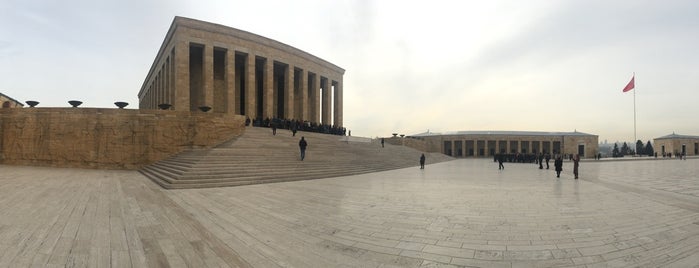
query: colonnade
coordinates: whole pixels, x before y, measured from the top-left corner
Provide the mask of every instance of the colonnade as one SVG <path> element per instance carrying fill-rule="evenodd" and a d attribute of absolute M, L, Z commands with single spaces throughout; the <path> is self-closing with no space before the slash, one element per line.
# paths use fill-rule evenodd
<path fill-rule="evenodd" d="M 444 139 L 441 153 L 456 157 L 465 157 L 472 156 L 487 157 L 502 153 L 520 153 L 524 154 L 535 153 L 558 153 L 562 152 L 563 145 L 561 140 L 548 139 L 546 140 L 519 140 L 499 139 L 495 140 L 481 139 Z"/>
<path fill-rule="evenodd" d="M 252 119 L 259 118 L 278 118 L 307 121 L 321 124 L 343 126 L 343 87 L 342 74 L 326 68 L 311 69 L 316 65 L 310 60 L 295 64 L 283 57 L 276 58 L 269 54 L 212 42 L 196 42 L 188 40 L 174 42 L 169 53 L 161 54 L 161 58 L 152 69 L 139 95 L 139 108 L 144 109 L 158 109 L 159 104 L 170 104 L 174 110 L 198 111 L 203 106 L 210 107 L 212 112 L 244 115 Z"/>

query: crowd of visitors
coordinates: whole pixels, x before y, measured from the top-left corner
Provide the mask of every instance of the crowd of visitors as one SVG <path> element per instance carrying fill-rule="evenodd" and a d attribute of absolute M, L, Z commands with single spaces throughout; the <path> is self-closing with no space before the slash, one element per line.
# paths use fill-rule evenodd
<path fill-rule="evenodd" d="M 265 119 L 259 118 L 252 120 L 247 117 L 245 124 L 247 126 L 251 125 L 255 127 L 267 127 L 273 129 L 274 134 L 276 134 L 276 129 L 284 129 L 291 130 L 295 136 L 296 131 L 303 131 L 346 136 L 346 128 L 342 127 L 328 125 L 305 121 L 274 118 L 267 118 Z"/>
<path fill-rule="evenodd" d="M 499 158 L 502 158 L 502 162 L 519 163 L 538 163 L 537 161 L 539 156 L 537 154 L 533 154 L 511 153 L 509 154 L 503 153 L 499 154 L 494 155 L 494 162 L 498 161 Z"/>
<path fill-rule="evenodd" d="M 504 170 L 503 162 L 518 163 L 534 163 L 539 165 L 539 169 L 543 169 L 545 160 L 546 169 L 549 169 L 549 162 L 551 158 L 551 155 L 547 153 L 531 154 L 524 154 L 518 153 L 508 154 L 503 153 L 494 155 L 493 161 L 498 163 L 498 169 Z M 580 157 L 576 153 L 575 155 L 571 154 L 567 155 L 555 154 L 554 165 L 554 170 L 555 168 L 557 178 L 560 178 L 560 173 L 562 172 L 563 158 L 570 159 L 573 163 L 573 170 L 574 178 L 578 180 L 578 173 Z"/>

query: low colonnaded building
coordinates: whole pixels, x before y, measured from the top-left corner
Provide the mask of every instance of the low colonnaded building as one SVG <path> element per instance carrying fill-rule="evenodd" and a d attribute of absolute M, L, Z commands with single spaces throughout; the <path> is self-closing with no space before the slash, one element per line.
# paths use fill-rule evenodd
<path fill-rule="evenodd" d="M 24 104 L 2 93 L 0 93 L 0 100 L 1 108 L 20 108 L 24 107 Z"/>
<path fill-rule="evenodd" d="M 694 156 L 699 155 L 699 136 L 683 135 L 673 133 L 661 137 L 655 138 L 653 147 L 658 154 L 663 156 L 669 153 L 676 155 L 681 153 L 687 156 Z"/>
<path fill-rule="evenodd" d="M 328 125 L 343 126 L 343 75 L 345 70 L 325 60 L 283 43 L 248 32 L 217 24 L 181 17 L 175 17 L 150 70 L 138 94 L 140 109 L 157 109 L 159 104 L 171 104 L 171 109 L 178 110 L 195 111 L 204 106 L 211 108 L 211 112 L 243 115 L 251 119 L 275 118 L 299 120 Z"/>
<path fill-rule="evenodd" d="M 580 132 L 548 132 L 526 131 L 457 131 L 453 132 L 438 133 L 428 132 L 409 136 L 408 138 L 417 139 L 424 141 L 424 149 L 429 152 L 439 152 L 456 157 L 491 157 L 497 154 L 529 154 L 548 153 L 578 154 L 583 158 L 591 158 L 598 153 L 598 136 Z"/>

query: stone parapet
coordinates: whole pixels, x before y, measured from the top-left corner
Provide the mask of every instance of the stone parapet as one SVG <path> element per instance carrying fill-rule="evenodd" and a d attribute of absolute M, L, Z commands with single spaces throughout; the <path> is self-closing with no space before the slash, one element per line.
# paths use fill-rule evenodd
<path fill-rule="evenodd" d="M 186 149 L 211 147 L 241 135 L 244 131 L 244 117 L 238 115 L 166 110 L 142 110 L 95 108 L 27 108 L 23 109 L 0 109 L 0 164 L 113 169 L 137 169 L 176 154 Z"/>

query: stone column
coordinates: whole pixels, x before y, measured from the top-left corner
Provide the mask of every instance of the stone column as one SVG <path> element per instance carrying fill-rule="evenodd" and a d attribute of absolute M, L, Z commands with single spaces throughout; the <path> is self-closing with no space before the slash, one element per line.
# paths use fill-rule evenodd
<path fill-rule="evenodd" d="M 214 70 L 213 57 L 214 59 L 213 45 L 206 45 L 204 48 L 203 63 L 202 70 L 203 76 L 203 103 L 197 104 L 197 108 L 198 107 L 203 105 L 208 106 L 213 108 L 214 104 L 213 95 L 214 85 L 213 83 L 214 79 L 213 68 Z"/>
<path fill-rule="evenodd" d="M 157 80 L 158 82 L 158 91 L 156 105 L 163 103 L 164 89 L 164 84 L 163 73 L 164 68 L 161 68 L 158 72 Z"/>
<path fill-rule="evenodd" d="M 296 110 L 298 114 L 295 116 L 302 121 L 309 120 L 308 109 L 309 111 L 308 104 L 308 89 L 307 74 L 306 70 L 302 69 L 299 74 L 301 76 L 299 82 L 300 83 L 299 88 L 299 92 L 300 94 L 299 99 L 298 106 Z"/>
<path fill-rule="evenodd" d="M 553 141 L 551 140 L 549 140 L 549 148 L 547 148 L 549 153 L 553 155 Z"/>
<path fill-rule="evenodd" d="M 260 116 L 256 114 L 256 91 L 255 93 L 256 85 L 256 65 L 255 54 L 250 53 L 246 56 L 245 77 L 245 108 L 245 112 L 246 116 L 253 120 Z"/>
<path fill-rule="evenodd" d="M 294 67 L 290 64 L 288 64 L 285 71 L 286 72 L 285 76 L 284 99 L 284 110 L 285 108 L 284 114 L 285 118 L 292 119 L 298 118 L 297 117 L 294 112 L 294 101 L 295 97 L 294 93 L 294 79 L 295 81 Z"/>
<path fill-rule="evenodd" d="M 314 76 L 313 89 L 310 91 L 312 92 L 311 97 L 311 102 L 310 106 L 311 110 L 311 122 L 314 122 L 319 124 L 321 123 L 320 118 L 320 76 L 321 75 L 317 74 Z"/>
<path fill-rule="evenodd" d="M 521 148 L 522 142 L 523 141 L 519 140 L 517 142 L 517 153 L 521 153 Z"/>
<path fill-rule="evenodd" d="M 174 75 L 175 71 L 175 54 L 174 49 L 173 49 L 170 55 L 170 62 L 169 60 L 170 66 L 169 72 L 170 74 L 169 78 L 170 80 L 169 97 L 169 101 L 168 103 L 174 106 L 175 98 L 175 80 L 176 76 Z"/>
<path fill-rule="evenodd" d="M 190 60 L 189 53 L 189 41 L 178 40 L 175 45 L 174 61 L 175 71 L 174 69 L 175 77 L 174 94 L 175 100 L 174 98 L 173 109 L 181 111 L 188 111 L 190 108 L 190 81 L 189 64 Z"/>
<path fill-rule="evenodd" d="M 277 115 L 273 114 L 274 108 L 274 100 L 273 98 L 274 94 L 273 89 L 274 91 L 273 79 L 274 75 L 273 74 L 273 60 L 268 57 L 265 62 L 265 65 L 263 77 L 263 118 L 273 118 Z"/>
<path fill-rule="evenodd" d="M 332 84 L 331 86 L 332 81 L 330 78 L 326 78 L 326 82 L 323 89 L 322 100 L 322 123 L 328 125 L 332 125 L 331 118 L 331 108 L 330 110 L 331 104 L 331 94 Z"/>
<path fill-rule="evenodd" d="M 451 156 L 456 157 L 456 140 L 452 140 L 451 143 Z"/>
<path fill-rule="evenodd" d="M 336 84 L 334 91 L 334 96 L 333 121 L 335 125 L 342 127 L 343 125 L 343 82 L 342 77 L 340 77 Z"/>
<path fill-rule="evenodd" d="M 484 141 L 484 156 L 488 156 L 489 154 L 488 140 L 487 137 Z"/>
<path fill-rule="evenodd" d="M 235 53 L 234 49 L 230 48 L 226 51 L 225 68 L 225 78 L 227 101 L 227 108 L 225 112 L 229 114 L 236 114 L 237 101 L 235 91 Z"/>
<path fill-rule="evenodd" d="M 171 58 L 167 57 L 164 64 L 164 74 L 165 74 L 164 78 L 165 84 L 165 88 L 164 103 L 171 103 L 170 100 L 171 85 L 170 80 L 171 82 L 170 76 L 171 78 L 170 67 L 170 59 Z"/>

